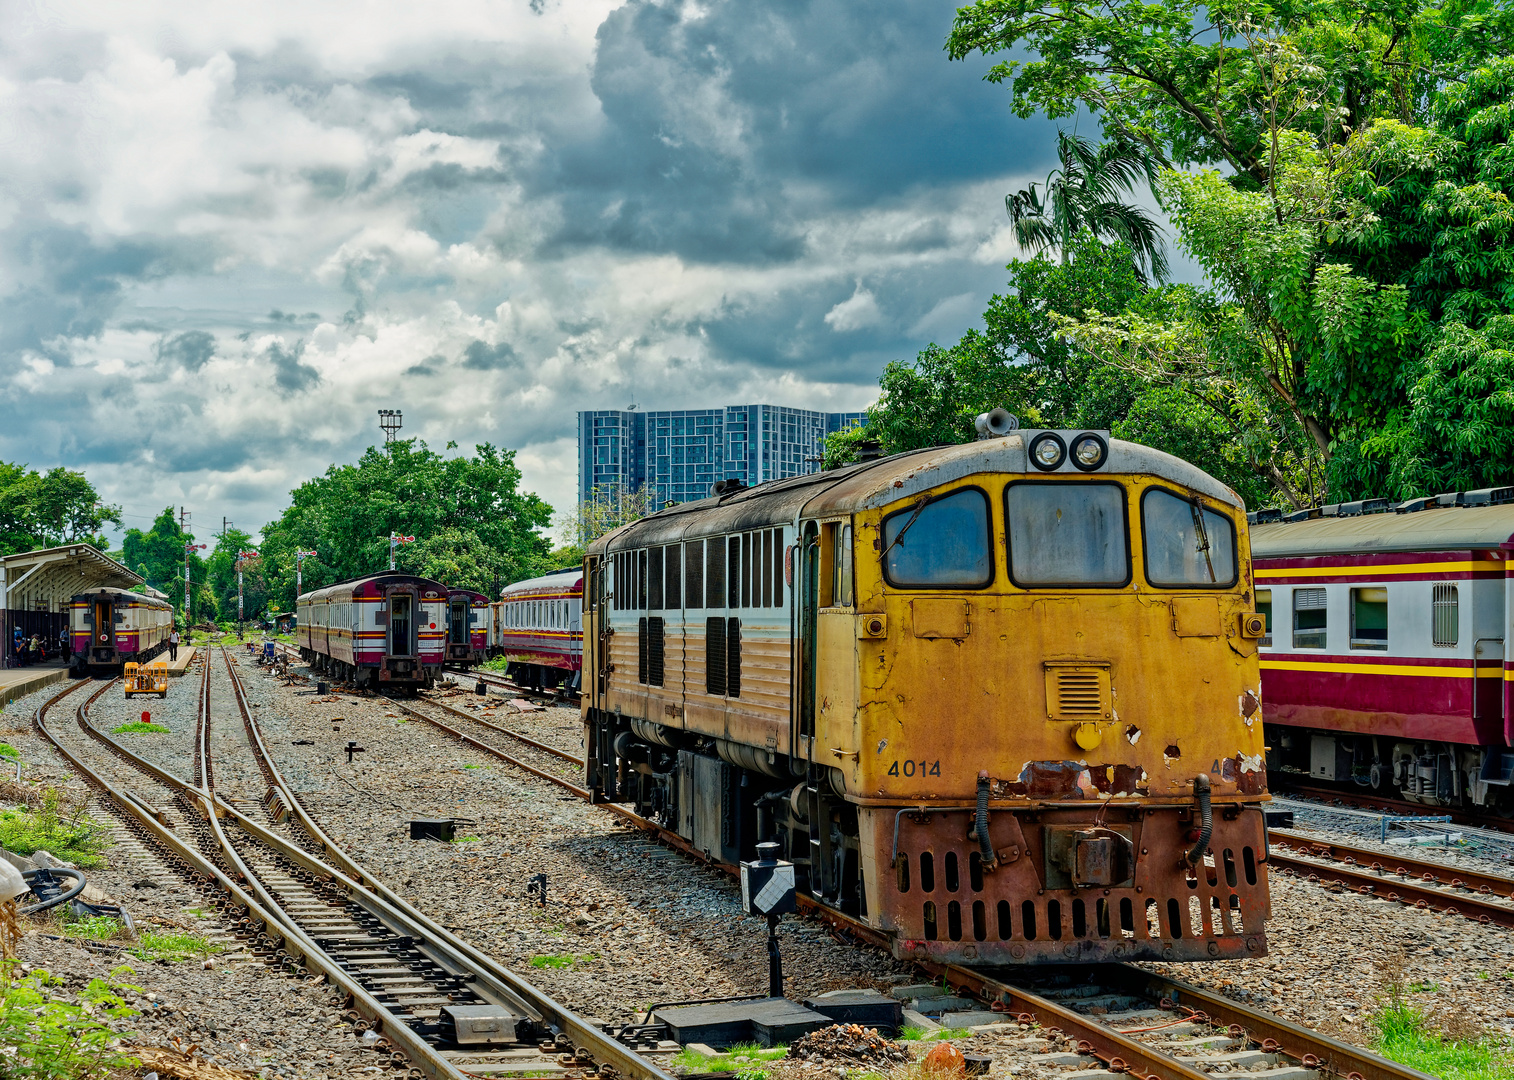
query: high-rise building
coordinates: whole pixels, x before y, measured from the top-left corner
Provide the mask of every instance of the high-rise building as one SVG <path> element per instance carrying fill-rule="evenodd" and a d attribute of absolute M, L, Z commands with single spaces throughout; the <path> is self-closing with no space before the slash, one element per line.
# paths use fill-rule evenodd
<path fill-rule="evenodd" d="M 768 405 L 741 405 L 722 408 L 660 411 L 604 410 L 579 412 L 579 499 L 584 502 L 592 492 L 637 491 L 646 486 L 656 505 L 706 498 L 717 480 L 736 477 L 748 485 L 818 471 L 825 435 L 866 422 L 865 412 L 823 412 Z"/>

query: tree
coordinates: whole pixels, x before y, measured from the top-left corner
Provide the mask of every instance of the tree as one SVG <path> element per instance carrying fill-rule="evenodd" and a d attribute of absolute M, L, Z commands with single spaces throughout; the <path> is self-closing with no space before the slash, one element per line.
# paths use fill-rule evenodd
<path fill-rule="evenodd" d="M 227 528 L 217 539 L 214 549 L 206 560 L 207 582 L 215 601 L 216 610 L 230 616 L 238 610 L 238 563 L 242 562 L 242 609 L 244 618 L 251 619 L 266 610 L 269 591 L 262 554 L 239 560 L 239 553 L 255 551 L 252 536 L 241 529 Z"/>
<path fill-rule="evenodd" d="M 1066 262 L 1074 238 L 1086 230 L 1094 236 L 1122 243 L 1134 253 L 1138 265 L 1157 282 L 1166 279 L 1168 268 L 1158 224 L 1140 208 L 1119 201 L 1120 194 L 1133 190 L 1143 177 L 1154 188 L 1158 162 L 1148 150 L 1121 136 L 1095 147 L 1085 139 L 1059 130 L 1057 148 L 1060 167 L 1050 171 L 1045 182 L 1046 194 L 1043 200 L 1036 183 L 1004 198 L 1019 246 L 1037 252 L 1056 250 Z"/>
<path fill-rule="evenodd" d="M 82 473 L 58 467 L 41 474 L 24 465 L 0 462 L 0 555 L 74 543 L 89 543 L 104 551 L 110 545 L 102 533 L 106 523 L 121 525 L 120 508 L 102 503 L 96 490 Z"/>
<path fill-rule="evenodd" d="M 616 485 L 602 488 L 597 486 L 590 491 L 588 498 L 578 503 L 573 511 L 559 516 L 555 524 L 563 544 L 542 561 L 541 573 L 581 562 L 589 546 L 601 536 L 623 525 L 642 518 L 658 509 L 654 491 L 645 486 L 629 491 Z"/>
<path fill-rule="evenodd" d="M 193 535 L 181 530 L 172 506 L 165 508 L 154 520 L 152 527 L 145 532 L 136 528 L 127 529 L 123 539 L 122 560 L 126 566 L 144 578 L 146 584 L 167 594 L 177 611 L 182 614 L 186 544 L 193 543 Z M 207 582 L 206 564 L 196 551 L 189 555 L 191 584 Z M 207 614 L 197 606 L 192 613 L 196 619 Z"/>
<path fill-rule="evenodd" d="M 278 520 L 264 527 L 260 548 L 268 577 L 270 602 L 287 609 L 295 602 L 295 551 L 314 550 L 320 554 L 304 561 L 305 590 L 387 569 L 390 534 L 415 535 L 418 543 L 402 546 L 397 553 L 397 568 L 416 573 L 456 569 L 466 580 L 444 582 L 481 588 L 532 576 L 549 548 L 540 531 L 550 520 L 551 508 L 536 495 L 518 490 L 521 477 L 512 452 L 481 443 L 471 456 L 444 457 L 414 438 L 369 448 L 355 465 L 331 465 L 323 475 L 306 482 L 291 493 L 291 503 Z"/>

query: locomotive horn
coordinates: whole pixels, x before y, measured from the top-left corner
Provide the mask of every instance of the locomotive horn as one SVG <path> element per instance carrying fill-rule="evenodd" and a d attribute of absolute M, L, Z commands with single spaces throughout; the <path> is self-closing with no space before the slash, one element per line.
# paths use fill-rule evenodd
<path fill-rule="evenodd" d="M 978 440 L 1007 436 L 1019 428 L 1019 419 L 1004 408 L 1000 407 L 978 415 L 975 421 Z"/>

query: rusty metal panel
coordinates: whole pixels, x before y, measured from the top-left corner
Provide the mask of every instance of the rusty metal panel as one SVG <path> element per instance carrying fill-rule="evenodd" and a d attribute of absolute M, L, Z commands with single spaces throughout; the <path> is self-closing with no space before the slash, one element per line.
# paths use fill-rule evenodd
<path fill-rule="evenodd" d="M 1174 597 L 1171 602 L 1173 629 L 1177 637 L 1198 637 L 1217 638 L 1221 636 L 1221 619 L 1218 598 L 1211 596 L 1197 597 Z M 1240 614 L 1245 615 L 1244 609 Z"/>
<path fill-rule="evenodd" d="M 959 599 L 922 597 L 910 601 L 912 631 L 915 637 L 925 639 L 962 639 L 968 636 L 970 629 L 970 605 L 968 601 Z"/>
<path fill-rule="evenodd" d="M 1216 816 L 1210 855 L 1190 875 L 1183 860 L 1192 824 L 1192 811 L 1176 807 L 1133 809 L 1115 826 L 1101 825 L 1098 806 L 1037 813 L 1001 811 L 991 814 L 990 838 L 999 860 L 999 868 L 986 873 L 976 844 L 965 839 L 970 809 L 927 812 L 864 809 L 861 815 L 872 820 L 862 834 L 872 850 L 864 861 L 881 893 L 879 909 L 868 920 L 898 934 L 893 950 L 898 957 L 983 964 L 1118 960 L 1201 960 L 1260 956 L 1266 952 L 1265 924 L 1269 917 L 1264 826 L 1259 810 Z M 1063 857 L 1078 865 L 1077 835 L 1096 841 L 1128 837 L 1135 860 L 1130 876 L 1107 885 L 1057 885 L 1076 876 L 1055 864 Z M 1098 873 L 1097 852 L 1113 853 L 1113 845 L 1087 848 L 1084 869 Z M 1107 873 L 1123 873 L 1117 859 L 1110 859 Z M 898 816 L 897 852 L 893 825 Z"/>

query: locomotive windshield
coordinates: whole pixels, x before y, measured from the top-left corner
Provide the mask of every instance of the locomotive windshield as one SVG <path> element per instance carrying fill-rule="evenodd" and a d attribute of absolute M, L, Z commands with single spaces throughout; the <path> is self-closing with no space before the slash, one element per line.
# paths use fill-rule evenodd
<path fill-rule="evenodd" d="M 990 546 L 988 502 L 985 494 L 979 489 L 964 489 L 898 512 L 884 520 L 884 569 L 890 585 L 912 587 L 982 587 L 992 582 L 994 572 Z"/>
<path fill-rule="evenodd" d="M 1236 580 L 1235 529 L 1228 518 L 1205 507 L 1200 499 L 1183 497 L 1173 492 L 1152 488 L 1142 498 L 1143 537 L 1147 579 L 1152 585 L 1181 587 L 1190 586 L 1232 586 Z"/>
<path fill-rule="evenodd" d="M 1120 587 L 1130 580 L 1126 533 L 1126 497 L 1123 487 L 1110 483 L 1025 481 L 1009 485 L 1006 497 L 1011 577 L 1018 586 Z"/>

